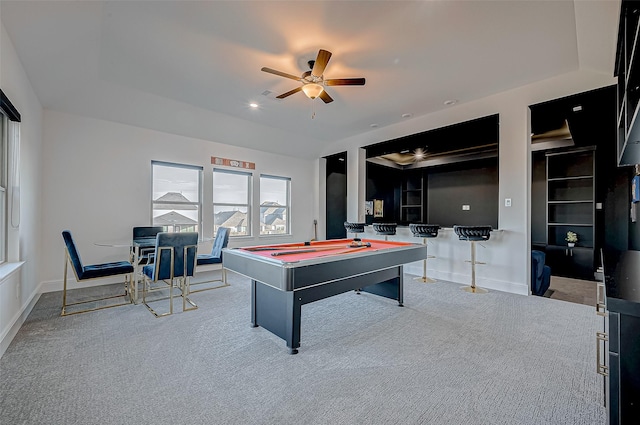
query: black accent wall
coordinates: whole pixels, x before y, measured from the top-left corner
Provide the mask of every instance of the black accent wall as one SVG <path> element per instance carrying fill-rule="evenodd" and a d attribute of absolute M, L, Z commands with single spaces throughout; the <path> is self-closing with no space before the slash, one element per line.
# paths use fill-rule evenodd
<path fill-rule="evenodd" d="M 459 163 L 449 167 L 430 169 L 426 172 L 427 182 L 427 216 L 430 223 L 439 224 L 444 227 L 453 227 L 453 225 L 490 225 L 494 228 L 498 229 L 498 211 L 499 207 L 498 190 L 498 162 L 496 158 L 468 163 Z M 468 205 L 470 210 L 463 210 L 463 205 Z"/>
<path fill-rule="evenodd" d="M 367 223 L 378 222 L 395 222 L 401 225 L 408 225 L 409 222 L 402 221 L 400 211 L 402 182 L 410 175 L 421 175 L 424 181 L 423 194 L 424 222 L 438 224 L 444 227 L 452 227 L 456 225 L 490 225 L 494 228 L 498 228 L 498 212 L 499 208 L 498 189 L 498 158 L 490 158 L 419 169 L 398 169 L 367 162 L 366 200 L 380 199 L 384 200 L 384 218 L 367 217 Z M 470 205 L 470 210 L 463 210 L 462 205 Z"/>

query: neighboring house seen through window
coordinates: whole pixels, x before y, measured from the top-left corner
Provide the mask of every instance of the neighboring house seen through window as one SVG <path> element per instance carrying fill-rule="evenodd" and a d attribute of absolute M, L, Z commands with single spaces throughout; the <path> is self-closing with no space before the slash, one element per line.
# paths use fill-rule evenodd
<path fill-rule="evenodd" d="M 163 226 L 166 232 L 199 232 L 200 228 L 202 206 L 201 202 L 202 172 L 202 167 L 156 161 L 152 161 L 152 226 Z"/>
<path fill-rule="evenodd" d="M 220 226 L 230 228 L 230 236 L 251 236 L 251 184 L 252 174 L 247 172 L 230 170 L 226 170 L 213 168 L 213 205 L 214 235 Z"/>
<path fill-rule="evenodd" d="M 285 234 L 290 234 L 290 178 L 266 175 L 260 175 L 260 235 Z"/>

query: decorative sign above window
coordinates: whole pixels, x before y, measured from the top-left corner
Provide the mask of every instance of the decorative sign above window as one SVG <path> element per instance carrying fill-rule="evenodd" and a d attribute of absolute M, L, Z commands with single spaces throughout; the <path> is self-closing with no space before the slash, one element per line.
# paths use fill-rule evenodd
<path fill-rule="evenodd" d="M 211 157 L 211 164 L 215 165 L 219 165 L 239 168 L 250 169 L 255 169 L 255 163 L 224 158 L 216 157 Z"/>

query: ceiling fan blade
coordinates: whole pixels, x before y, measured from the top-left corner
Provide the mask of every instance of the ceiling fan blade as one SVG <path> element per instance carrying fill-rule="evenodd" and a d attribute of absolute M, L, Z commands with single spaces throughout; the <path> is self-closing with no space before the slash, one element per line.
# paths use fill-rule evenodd
<path fill-rule="evenodd" d="M 326 50 L 320 49 L 311 72 L 315 77 L 321 77 L 331 57 L 332 53 Z"/>
<path fill-rule="evenodd" d="M 296 76 L 269 68 L 265 67 L 264 67 L 260 69 L 262 70 L 261 71 L 288 78 L 298 81 L 302 80 L 301 79 L 300 77 Z"/>
<path fill-rule="evenodd" d="M 325 91 L 327 90 L 323 90 L 319 96 L 324 102 L 325 103 L 329 103 L 333 101 L 333 100 L 330 95 Z"/>
<path fill-rule="evenodd" d="M 351 85 L 365 85 L 365 78 L 344 78 L 340 79 L 330 79 L 324 80 L 324 84 L 327 86 Z"/>
<path fill-rule="evenodd" d="M 298 92 L 301 91 L 302 87 L 298 87 L 285 93 L 278 96 L 275 98 L 282 99 Z"/>

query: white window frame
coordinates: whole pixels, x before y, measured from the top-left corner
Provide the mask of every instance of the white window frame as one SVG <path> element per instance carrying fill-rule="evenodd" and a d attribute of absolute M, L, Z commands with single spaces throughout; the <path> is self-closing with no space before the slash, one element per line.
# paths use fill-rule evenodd
<path fill-rule="evenodd" d="M 289 177 L 278 176 L 265 174 L 260 174 L 260 206 L 262 209 L 262 179 L 279 180 L 286 182 L 286 205 L 284 206 L 286 215 L 286 227 L 284 233 L 263 233 L 263 229 L 260 225 L 260 236 L 291 236 L 291 178 Z M 262 219 L 261 222 L 262 225 Z"/>
<path fill-rule="evenodd" d="M 215 222 L 215 215 L 216 207 L 247 208 L 246 219 L 246 235 L 234 235 L 232 231 L 229 237 L 236 238 L 243 238 L 252 237 L 253 233 L 252 224 L 252 187 L 253 173 L 245 171 L 231 170 L 214 167 L 212 171 L 212 191 L 215 191 L 215 183 L 216 173 L 223 174 L 231 174 L 245 176 L 247 180 L 247 197 L 246 204 L 242 203 L 212 202 L 212 211 L 211 211 L 215 233 L 217 230 Z M 212 199 L 215 199 L 215 193 L 213 193 Z"/>
<path fill-rule="evenodd" d="M 163 203 L 172 204 L 183 204 L 187 206 L 191 205 L 196 206 L 198 210 L 197 227 L 199 235 L 202 236 L 202 200 L 203 196 L 202 195 L 203 167 L 193 165 L 176 163 L 153 160 L 151 162 L 151 179 L 150 214 L 150 221 L 151 225 L 154 225 L 154 218 L 153 216 L 154 206 L 162 205 Z M 180 202 L 172 201 L 170 202 L 154 201 L 154 176 L 155 166 L 180 168 L 198 171 L 198 202 Z"/>
<path fill-rule="evenodd" d="M 8 235 L 7 231 L 8 221 L 8 170 L 9 166 L 8 159 L 9 129 L 9 117 L 0 109 L 0 117 L 1 121 L 0 128 L 0 211 L 0 264 L 7 263 L 7 255 Z"/>

